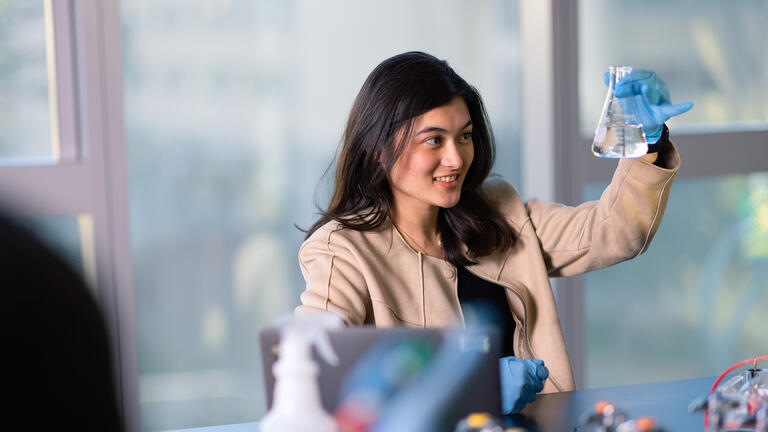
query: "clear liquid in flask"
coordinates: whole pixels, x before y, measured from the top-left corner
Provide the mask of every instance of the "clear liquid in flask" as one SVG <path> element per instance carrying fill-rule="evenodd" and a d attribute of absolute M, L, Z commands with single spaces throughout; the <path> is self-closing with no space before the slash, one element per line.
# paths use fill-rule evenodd
<path fill-rule="evenodd" d="M 598 126 L 595 137 L 592 150 L 595 155 L 599 157 L 614 158 L 634 158 L 643 156 L 647 153 L 648 147 L 642 125 L 638 124 L 630 124 L 622 122 L 607 122 Z"/>
<path fill-rule="evenodd" d="M 601 113 L 601 117 L 597 127 L 592 145 L 592 151 L 595 156 L 609 158 L 633 158 L 640 157 L 646 154 L 648 150 L 648 146 L 642 125 L 634 121 L 634 113 L 624 112 L 618 99 L 614 95 L 614 89 L 619 80 L 632 71 L 631 66 L 611 66 L 609 72 L 608 93 Z"/>

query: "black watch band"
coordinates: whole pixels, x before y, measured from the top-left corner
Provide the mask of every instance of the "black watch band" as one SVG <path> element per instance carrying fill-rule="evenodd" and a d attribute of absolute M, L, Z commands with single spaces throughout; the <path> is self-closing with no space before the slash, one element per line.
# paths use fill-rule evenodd
<path fill-rule="evenodd" d="M 648 149 L 647 153 L 662 152 L 666 148 L 669 143 L 669 130 L 665 123 L 663 125 L 661 135 L 658 141 L 652 144 L 648 143 Z"/>

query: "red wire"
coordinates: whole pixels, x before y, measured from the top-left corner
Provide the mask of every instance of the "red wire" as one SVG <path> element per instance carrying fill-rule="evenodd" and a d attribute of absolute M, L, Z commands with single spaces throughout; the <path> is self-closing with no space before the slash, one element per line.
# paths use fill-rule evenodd
<path fill-rule="evenodd" d="M 768 355 L 764 355 L 746 359 L 736 363 L 732 365 L 717 378 L 712 387 L 710 391 L 710 394 L 714 393 L 721 380 L 732 371 L 737 368 L 744 365 L 761 361 L 768 361 Z M 709 409 L 705 410 L 704 423 L 705 428 L 709 427 L 708 426 L 708 410 Z"/>

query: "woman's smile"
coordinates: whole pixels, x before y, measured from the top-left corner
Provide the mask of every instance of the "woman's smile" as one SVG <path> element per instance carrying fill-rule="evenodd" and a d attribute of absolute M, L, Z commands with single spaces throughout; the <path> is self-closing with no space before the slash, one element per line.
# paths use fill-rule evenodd
<path fill-rule="evenodd" d="M 438 185 L 449 188 L 454 187 L 458 185 L 458 181 L 459 175 L 456 174 L 452 175 L 439 177 L 435 177 L 434 180 Z"/>

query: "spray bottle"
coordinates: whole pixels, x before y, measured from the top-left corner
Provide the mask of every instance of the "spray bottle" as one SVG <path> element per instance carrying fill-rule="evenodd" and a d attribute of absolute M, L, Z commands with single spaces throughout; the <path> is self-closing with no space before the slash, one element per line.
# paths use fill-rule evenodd
<path fill-rule="evenodd" d="M 276 324 L 281 333 L 278 360 L 273 367 L 276 380 L 274 391 L 274 400 L 272 408 L 260 423 L 260 432 L 337 432 L 337 425 L 332 416 L 325 411 L 321 403 L 317 378 L 319 371 L 311 356 L 311 346 L 315 346 L 318 352 L 325 361 L 332 365 L 338 364 L 338 359 L 331 346 L 325 330 L 342 327 L 342 320 L 332 313 L 314 313 L 310 314 L 281 317 Z"/>

